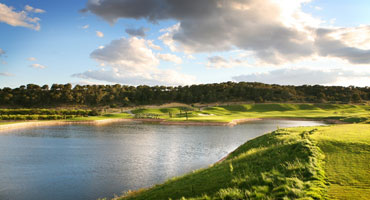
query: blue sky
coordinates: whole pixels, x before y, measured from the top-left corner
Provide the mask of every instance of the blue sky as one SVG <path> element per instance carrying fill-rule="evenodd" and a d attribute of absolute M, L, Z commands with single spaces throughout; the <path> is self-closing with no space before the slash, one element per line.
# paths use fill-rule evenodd
<path fill-rule="evenodd" d="M 134 0 L 119 1 L 113 0 L 54 1 L 40 0 L 0 0 L 0 87 L 15 87 L 32 83 L 40 85 L 58 83 L 87 84 L 122 84 L 177 85 L 231 81 L 256 81 L 270 83 L 302 85 L 307 84 L 370 86 L 370 22 L 369 3 L 364 0 L 334 0 L 299 1 L 287 0 L 276 2 L 276 0 L 229 1 L 225 4 L 218 0 L 190 1 L 180 5 L 163 1 L 138 0 L 139 5 L 133 5 Z M 145 35 L 128 35 L 126 29 L 145 29 Z M 200 6 L 204 11 L 196 11 Z M 97 30 L 103 34 L 98 37 Z M 82 8 L 87 12 L 79 12 Z"/>

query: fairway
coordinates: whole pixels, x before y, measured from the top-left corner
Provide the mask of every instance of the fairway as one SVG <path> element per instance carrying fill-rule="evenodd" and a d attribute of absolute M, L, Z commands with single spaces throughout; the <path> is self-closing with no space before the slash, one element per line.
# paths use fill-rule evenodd
<path fill-rule="evenodd" d="M 170 121 L 186 121 L 219 122 L 230 122 L 235 119 L 258 118 L 294 118 L 317 119 L 333 119 L 345 122 L 352 123 L 366 122 L 370 115 L 370 106 L 366 105 L 354 105 L 332 104 L 300 104 L 278 103 L 273 103 L 269 104 L 250 104 L 230 105 L 206 107 L 180 107 L 158 108 L 142 108 L 133 110 L 132 113 L 137 114 L 154 114 L 159 116 L 157 117 Z M 185 110 L 188 114 L 188 119 L 186 119 Z"/>
<path fill-rule="evenodd" d="M 164 183 L 151 188 L 138 191 L 130 192 L 123 199 L 234 199 L 347 199 L 367 199 L 370 194 L 370 168 L 369 164 L 370 156 L 370 125 L 362 124 L 351 124 L 349 125 L 341 125 L 279 129 L 273 132 L 249 141 L 230 154 L 227 159 L 206 169 L 201 169 L 181 177 L 173 178 Z"/>
<path fill-rule="evenodd" d="M 320 132 L 311 136 L 318 141 L 319 146 L 323 151 L 325 155 L 325 163 L 324 168 L 328 179 L 330 183 L 328 194 L 330 199 L 369 199 L 370 195 L 370 125 L 362 125 L 342 125 L 325 128 L 320 128 Z"/>

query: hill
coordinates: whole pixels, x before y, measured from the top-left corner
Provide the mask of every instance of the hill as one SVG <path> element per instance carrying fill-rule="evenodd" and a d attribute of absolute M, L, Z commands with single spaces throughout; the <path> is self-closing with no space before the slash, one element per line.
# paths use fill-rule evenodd
<path fill-rule="evenodd" d="M 130 192 L 126 196 L 118 199 L 240 199 L 366 199 L 370 194 L 370 174 L 369 170 L 370 150 L 370 125 L 364 124 L 350 124 L 346 125 L 340 125 L 313 127 L 304 127 L 280 129 L 247 142 L 229 155 L 226 159 L 207 168 L 198 170 L 184 176 L 173 178 L 164 183 L 151 188 L 138 191 Z"/>

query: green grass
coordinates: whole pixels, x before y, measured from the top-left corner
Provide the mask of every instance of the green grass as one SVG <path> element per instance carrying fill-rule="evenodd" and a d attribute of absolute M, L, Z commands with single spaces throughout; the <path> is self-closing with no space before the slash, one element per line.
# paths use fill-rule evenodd
<path fill-rule="evenodd" d="M 115 119 L 123 118 L 128 119 L 133 117 L 129 114 L 127 113 L 113 113 L 111 114 L 106 114 L 99 116 L 80 117 L 72 118 L 73 119 L 68 119 L 68 121 L 90 121 L 97 120 L 114 119 Z"/>
<path fill-rule="evenodd" d="M 229 122 L 235 119 L 248 118 L 297 118 L 320 119 L 336 119 L 351 123 L 369 122 L 370 114 L 370 106 L 364 105 L 353 105 L 331 104 L 286 104 L 282 103 L 280 104 L 276 103 L 274 104 L 249 104 L 211 107 L 204 108 L 202 111 L 195 107 L 193 111 L 189 111 L 188 117 L 188 121 L 222 122 Z M 179 116 L 180 110 L 179 106 L 174 108 L 142 109 L 133 110 L 132 112 L 136 114 L 138 113 L 143 114 L 158 114 L 160 118 L 172 121 L 182 121 L 186 120 L 185 115 Z M 170 111 L 172 114 L 172 119 L 169 115 Z"/>
<path fill-rule="evenodd" d="M 328 180 L 331 184 L 328 193 L 330 199 L 369 199 L 370 195 L 370 125 L 357 124 L 359 125 L 334 126 L 329 128 L 322 128 L 319 134 L 313 135 L 313 138 L 318 141 L 319 146 L 325 153 L 325 165 L 324 165 Z"/>
<path fill-rule="evenodd" d="M 313 199 L 367 199 L 370 195 L 370 125 L 362 124 L 352 125 L 343 125 L 312 127 L 304 127 L 280 129 L 247 142 L 229 155 L 227 159 L 206 169 L 201 169 L 181 177 L 175 177 L 162 184 L 150 188 L 128 193 L 126 197 L 121 197 L 121 199 L 193 199 Z"/>
<path fill-rule="evenodd" d="M 4 122 L 0 121 L 0 125 L 4 125 L 13 124 L 20 123 L 23 121 L 18 122 L 14 121 L 10 122 Z"/>

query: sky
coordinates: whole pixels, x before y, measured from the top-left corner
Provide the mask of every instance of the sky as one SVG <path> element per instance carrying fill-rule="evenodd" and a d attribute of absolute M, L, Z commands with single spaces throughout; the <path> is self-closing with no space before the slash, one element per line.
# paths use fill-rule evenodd
<path fill-rule="evenodd" d="M 39 0 L 0 0 L 0 87 L 17 87 L 31 83 L 40 85 L 57 83 L 62 84 L 68 83 L 85 85 L 91 84 L 160 85 L 184 85 L 235 81 L 260 82 L 272 84 L 297 85 L 309 85 L 370 86 L 370 11 L 370 5 L 367 0 L 185 0 L 69 0 L 60 1 Z"/>

